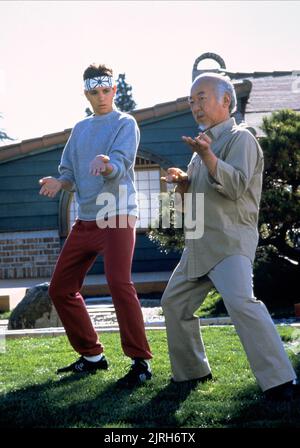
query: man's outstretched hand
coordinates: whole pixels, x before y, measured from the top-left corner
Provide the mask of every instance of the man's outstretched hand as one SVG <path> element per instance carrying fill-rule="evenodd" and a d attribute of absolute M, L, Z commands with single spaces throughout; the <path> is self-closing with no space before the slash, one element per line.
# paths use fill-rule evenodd
<path fill-rule="evenodd" d="M 53 177 L 45 177 L 39 180 L 39 184 L 41 185 L 41 190 L 40 188 L 39 194 L 50 197 L 50 198 L 54 198 L 57 193 L 62 189 L 62 182 L 57 179 Z"/>
<path fill-rule="evenodd" d="M 100 154 L 102 155 L 97 155 L 92 161 L 90 164 L 90 174 L 96 176 L 109 174 L 112 170 L 111 166 L 109 163 L 110 159 L 108 156 L 104 155 Z"/>
<path fill-rule="evenodd" d="M 183 141 L 189 145 L 193 151 L 198 153 L 202 158 L 204 158 L 212 151 L 210 146 L 212 141 L 210 137 L 204 133 L 200 133 L 197 137 L 193 138 L 184 136 L 182 137 Z"/>
<path fill-rule="evenodd" d="M 218 160 L 211 148 L 211 144 L 212 140 L 209 136 L 204 133 L 200 133 L 197 137 L 193 138 L 184 136 L 182 138 L 185 143 L 187 143 L 190 148 L 199 155 L 207 167 L 208 170 L 211 175 L 214 176 L 216 171 L 217 161 Z"/>

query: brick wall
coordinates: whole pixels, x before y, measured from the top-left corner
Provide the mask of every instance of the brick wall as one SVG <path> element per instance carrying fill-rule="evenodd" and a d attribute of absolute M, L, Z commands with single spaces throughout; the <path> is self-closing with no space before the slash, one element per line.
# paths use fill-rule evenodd
<path fill-rule="evenodd" d="M 0 233 L 0 279 L 12 279 L 48 277 L 52 275 L 53 270 L 60 251 L 60 239 L 57 231 L 49 231 L 21 232 L 4 233 Z"/>

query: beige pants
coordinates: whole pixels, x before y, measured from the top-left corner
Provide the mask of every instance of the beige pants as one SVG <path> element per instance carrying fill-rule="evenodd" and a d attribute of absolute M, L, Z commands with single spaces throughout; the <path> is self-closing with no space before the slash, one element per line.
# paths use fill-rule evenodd
<path fill-rule="evenodd" d="M 195 281 L 187 281 L 187 251 L 185 250 L 179 263 L 171 277 L 162 298 L 162 306 L 165 316 L 170 360 L 174 381 L 182 381 L 200 377 L 210 373 L 210 369 L 201 335 L 199 319 L 193 315 L 204 300 L 213 285 L 220 293 L 247 355 L 250 366 L 260 386 L 263 391 L 296 378 L 296 374 L 285 352 L 283 345 L 267 309 L 262 302 L 255 299 L 252 286 L 252 267 L 251 262 L 246 256 L 234 255 L 226 258 L 215 266 L 208 274 Z"/>

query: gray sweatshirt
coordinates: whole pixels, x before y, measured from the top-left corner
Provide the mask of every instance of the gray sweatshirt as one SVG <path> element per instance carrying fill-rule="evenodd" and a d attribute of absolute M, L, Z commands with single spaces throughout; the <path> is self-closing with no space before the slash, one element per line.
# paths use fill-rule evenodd
<path fill-rule="evenodd" d="M 102 218 L 106 215 L 111 216 L 122 214 L 138 215 L 137 210 L 136 190 L 134 183 L 134 165 L 140 137 L 140 133 L 136 121 L 132 116 L 114 109 L 111 113 L 103 115 L 92 115 L 78 122 L 74 127 L 63 151 L 61 160 L 58 170 L 60 175 L 59 179 L 72 182 L 78 207 L 78 219 L 90 221 Z M 89 173 L 90 163 L 96 156 L 101 154 L 108 155 L 114 169 L 108 176 L 94 176 Z"/>

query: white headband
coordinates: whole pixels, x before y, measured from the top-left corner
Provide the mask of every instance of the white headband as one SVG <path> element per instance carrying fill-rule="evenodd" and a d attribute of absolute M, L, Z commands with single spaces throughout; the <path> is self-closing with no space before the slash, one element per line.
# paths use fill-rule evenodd
<path fill-rule="evenodd" d="M 92 90 L 98 87 L 112 87 L 113 85 L 113 78 L 110 76 L 101 76 L 97 77 L 91 78 L 85 80 L 84 83 L 84 89 L 87 91 Z"/>

